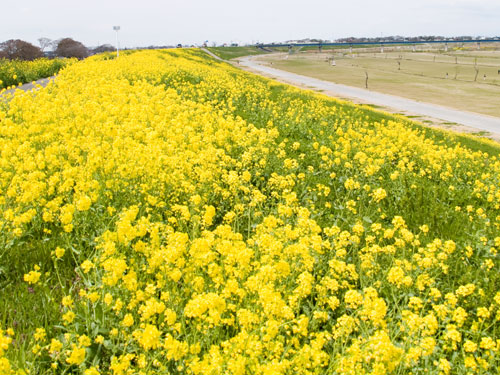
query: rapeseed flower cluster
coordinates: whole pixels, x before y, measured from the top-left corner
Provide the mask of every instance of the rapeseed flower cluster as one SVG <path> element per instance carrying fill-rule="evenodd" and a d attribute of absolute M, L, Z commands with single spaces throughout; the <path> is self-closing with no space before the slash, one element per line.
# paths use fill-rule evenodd
<path fill-rule="evenodd" d="M 63 68 L 76 62 L 76 59 L 51 59 L 42 58 L 31 61 L 11 60 L 4 59 L 0 59 L 0 92 L 5 88 L 12 88 L 22 84 L 38 80 L 38 79 L 52 76 L 56 74 Z"/>
<path fill-rule="evenodd" d="M 30 265 L 23 279 L 42 294 L 64 263 L 74 267 L 74 277 L 59 302 L 60 318 L 39 330 L 29 345 L 33 354 L 25 369 L 40 373 L 117 374 L 413 374 L 496 373 L 499 365 L 500 283 L 498 251 L 500 247 L 500 159 L 453 142 L 448 144 L 407 121 L 258 78 L 195 51 L 141 51 L 110 61 L 97 56 L 68 67 L 44 89 L 34 93 L 19 93 L 7 104 L 0 104 L 0 195 L 2 238 L 15 251 L 48 247 L 53 258 L 41 265 Z M 12 371 L 4 357 L 9 338 L 0 345 L 0 366 Z"/>

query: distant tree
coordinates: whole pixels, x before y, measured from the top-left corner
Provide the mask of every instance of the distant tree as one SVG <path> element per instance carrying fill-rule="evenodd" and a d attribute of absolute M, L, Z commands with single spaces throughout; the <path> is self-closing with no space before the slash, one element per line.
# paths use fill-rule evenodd
<path fill-rule="evenodd" d="M 474 82 L 476 82 L 478 74 L 479 74 L 479 69 L 477 65 L 477 59 L 476 57 L 474 63 L 474 67 L 475 73 Z"/>
<path fill-rule="evenodd" d="M 86 58 L 89 54 L 88 49 L 80 42 L 74 40 L 70 38 L 65 38 L 57 41 L 57 46 L 55 52 L 57 56 L 62 57 L 69 57 L 67 58 L 74 57 L 80 59 Z"/>
<path fill-rule="evenodd" d="M 103 44 L 93 49 L 92 51 L 94 54 L 106 52 L 110 52 L 115 51 L 115 47 L 109 44 Z"/>
<path fill-rule="evenodd" d="M 44 37 L 42 37 L 38 39 L 38 42 L 43 53 L 44 50 L 49 47 L 53 47 L 54 43 L 51 39 Z"/>
<path fill-rule="evenodd" d="M 37 47 L 28 42 L 17 39 L 15 40 L 11 39 L 4 42 L 0 43 L 0 49 L 1 53 L 4 57 L 9 59 L 28 60 L 33 60 L 37 58 L 43 57 L 42 51 Z"/>

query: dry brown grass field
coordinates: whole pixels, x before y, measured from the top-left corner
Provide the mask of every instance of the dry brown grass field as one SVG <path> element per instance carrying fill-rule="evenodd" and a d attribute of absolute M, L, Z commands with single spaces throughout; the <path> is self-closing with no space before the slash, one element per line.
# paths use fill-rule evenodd
<path fill-rule="evenodd" d="M 324 50 L 320 53 L 316 50 L 301 51 L 291 54 L 274 54 L 262 56 L 262 60 L 273 64 L 273 67 L 320 79 L 357 87 L 365 87 L 366 73 L 368 73 L 368 88 L 371 90 L 465 110 L 500 117 L 500 50 L 488 49 L 481 50 L 461 49 L 414 51 L 395 47 L 390 49 L 385 48 L 383 54 L 379 48 L 354 49 L 352 53 L 348 50 Z M 335 67 L 330 63 L 335 60 Z"/>

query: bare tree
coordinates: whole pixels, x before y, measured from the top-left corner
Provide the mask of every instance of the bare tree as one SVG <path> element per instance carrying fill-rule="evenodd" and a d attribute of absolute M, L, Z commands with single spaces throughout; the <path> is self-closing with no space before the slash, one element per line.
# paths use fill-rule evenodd
<path fill-rule="evenodd" d="M 80 42 L 74 40 L 70 38 L 65 38 L 58 41 L 57 46 L 55 52 L 57 56 L 62 57 L 74 57 L 80 59 L 86 58 L 89 54 L 88 49 Z"/>
<path fill-rule="evenodd" d="M 9 59 L 28 60 L 33 60 L 37 58 L 43 57 L 42 51 L 37 47 L 28 42 L 17 39 L 15 40 L 11 39 L 4 42 L 0 43 L 0 51 L 2 51 L 1 55 L 2 55 Z"/>
<path fill-rule="evenodd" d="M 106 52 L 111 52 L 115 51 L 115 47 L 109 44 L 103 44 L 93 49 L 92 51 L 94 54 Z"/>
<path fill-rule="evenodd" d="M 477 80 L 477 77 L 479 73 L 479 68 L 477 66 L 477 59 L 476 57 L 474 63 L 475 75 L 474 82 L 478 81 Z"/>
<path fill-rule="evenodd" d="M 38 42 L 43 53 L 43 50 L 44 52 L 46 48 L 49 47 L 53 46 L 53 42 L 51 39 L 44 37 L 42 37 L 38 39 Z"/>

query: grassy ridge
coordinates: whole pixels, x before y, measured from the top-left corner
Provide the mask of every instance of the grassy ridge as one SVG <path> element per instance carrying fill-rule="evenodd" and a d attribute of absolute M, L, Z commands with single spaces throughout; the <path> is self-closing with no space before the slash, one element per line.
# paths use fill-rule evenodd
<path fill-rule="evenodd" d="M 499 149 L 495 144 L 422 127 L 406 119 L 278 84 L 236 69 L 194 50 L 140 51 L 113 61 L 95 57 L 69 67 L 37 95 L 19 94 L 9 103 L 0 103 L 1 242 L 0 269 L 1 326 L 14 328 L 0 332 L 0 365 L 7 374 L 20 368 L 35 373 L 105 373 L 266 374 L 270 373 L 417 374 L 467 373 L 473 368 L 486 374 L 498 370 L 499 262 Z"/>
<path fill-rule="evenodd" d="M 264 54 L 268 52 L 265 51 L 256 47 L 248 46 L 250 47 L 207 47 L 208 50 L 225 60 L 228 60 L 244 56 Z"/>

